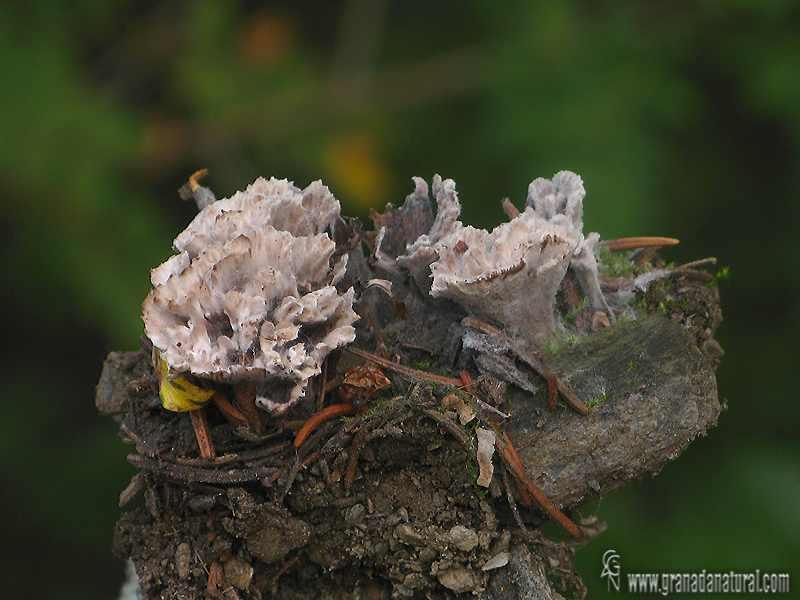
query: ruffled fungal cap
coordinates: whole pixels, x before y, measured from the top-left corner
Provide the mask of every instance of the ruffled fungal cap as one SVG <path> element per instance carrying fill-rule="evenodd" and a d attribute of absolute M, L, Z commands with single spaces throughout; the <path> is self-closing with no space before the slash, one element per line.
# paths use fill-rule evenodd
<path fill-rule="evenodd" d="M 285 180 L 259 178 L 243 192 L 238 192 L 229 198 L 217 201 L 203 209 L 184 231 L 174 241 L 175 252 L 187 251 L 194 257 L 209 243 L 231 239 L 240 233 L 267 225 L 279 230 L 288 232 L 297 237 L 317 234 L 325 231 L 340 212 L 340 204 L 321 181 L 314 182 L 302 190 Z"/>
<path fill-rule="evenodd" d="M 433 191 L 437 204 L 437 212 L 430 230 L 427 234 L 420 235 L 412 244 L 408 245 L 405 254 L 397 258 L 397 263 L 409 270 L 420 290 L 427 293 L 430 289 L 430 265 L 439 258 L 438 245 L 445 236 L 462 227 L 458 219 L 461 209 L 453 179 L 443 180 L 437 173 L 433 180 Z M 428 196 L 428 185 L 422 178 L 413 177 L 416 187 L 414 196 L 422 198 Z"/>
<path fill-rule="evenodd" d="M 453 181 L 434 177 L 433 187 L 438 209 L 431 231 L 411 244 L 398 262 L 410 270 L 421 289 L 426 290 L 420 280 L 431 273 L 430 295 L 451 298 L 472 314 L 497 321 L 513 334 L 537 344 L 555 329 L 554 300 L 568 266 L 572 266 L 591 306 L 600 309 L 607 308 L 599 284 L 594 249 L 599 238 L 598 234 L 583 235 L 583 200 L 585 193 L 581 177 L 563 170 L 550 180 L 540 178 L 530 184 L 526 211 L 490 232 L 463 225 L 458 219 L 460 208 Z M 421 180 L 415 179 L 419 195 Z"/>
<path fill-rule="evenodd" d="M 586 194 L 581 177 L 569 171 L 561 171 L 550 180 L 538 178 L 529 185 L 526 207 L 533 207 L 538 215 L 554 224 L 563 225 L 581 237 L 570 263 L 579 286 L 587 297 L 588 307 L 594 311 L 605 311 L 612 320 L 613 316 L 602 293 L 600 286 L 596 256 L 599 234 L 591 233 L 584 237 L 583 232 L 583 200 Z"/>
<path fill-rule="evenodd" d="M 499 322 L 511 333 L 533 342 L 539 342 L 555 329 L 554 301 L 556 293 L 580 239 L 571 229 L 543 220 L 530 208 L 512 220 L 497 227 L 491 233 L 468 226 L 456 227 L 436 245 L 439 258 L 431 267 L 433 281 L 430 293 L 435 296 L 445 296 L 457 302 L 473 314 Z"/>
<path fill-rule="evenodd" d="M 321 231 L 338 212 L 338 203 L 322 184 L 313 184 L 302 193 L 287 182 L 259 179 L 244 192 L 207 206 L 174 243 L 179 252 L 150 273 L 154 288 L 143 303 L 143 318 L 147 334 L 172 373 L 187 373 L 225 383 L 256 382 L 258 404 L 278 415 L 303 396 L 309 379 L 320 372 L 323 358 L 332 350 L 355 340 L 352 288 L 341 295 L 334 285 L 343 275 L 347 256 L 330 265 L 336 244 Z"/>

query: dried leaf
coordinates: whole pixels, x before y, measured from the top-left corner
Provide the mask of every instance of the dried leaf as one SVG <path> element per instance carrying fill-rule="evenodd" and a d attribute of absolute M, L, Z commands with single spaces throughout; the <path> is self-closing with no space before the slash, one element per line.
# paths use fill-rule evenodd
<path fill-rule="evenodd" d="M 493 469 L 492 458 L 495 448 L 495 435 L 493 431 L 479 427 L 476 431 L 478 440 L 477 457 L 480 471 L 476 483 L 483 487 L 489 487 L 493 476 Z"/>

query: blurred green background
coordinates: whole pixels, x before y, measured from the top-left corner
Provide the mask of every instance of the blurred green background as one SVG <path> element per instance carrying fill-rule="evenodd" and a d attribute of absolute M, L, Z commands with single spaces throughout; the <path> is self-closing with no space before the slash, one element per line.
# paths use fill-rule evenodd
<path fill-rule="evenodd" d="M 729 401 L 718 426 L 657 477 L 603 499 L 598 512 L 609 530 L 575 556 L 593 598 L 607 595 L 599 557 L 614 548 L 625 572 L 735 571 L 791 572 L 795 590 L 800 584 L 800 456 L 798 452 L 800 295 L 800 3 L 794 1 L 594 2 L 561 1 L 331 2 L 5 2 L 0 9 L 0 328 L 3 334 L 0 395 L 0 595 L 4 598 L 113 599 L 123 578 L 123 566 L 109 553 L 119 493 L 132 473 L 113 424 L 94 413 L 93 393 L 106 352 L 138 348 L 140 303 L 149 289 L 149 270 L 171 255 L 170 242 L 195 213 L 175 192 L 197 168 L 209 168 L 208 185 L 224 198 L 261 175 L 292 179 L 301 187 L 320 177 L 343 203 L 344 214 L 366 216 L 369 208 L 400 202 L 412 190 L 411 175 L 455 178 L 468 223 L 491 228 L 503 219 L 499 201 L 507 196 L 521 206 L 530 180 L 568 168 L 582 175 L 587 188 L 586 227 L 606 238 L 655 234 L 682 239 L 665 257 L 679 263 L 715 255 L 732 273 L 721 289 L 725 320 L 717 336 L 727 353 L 718 372 L 720 394 Z"/>

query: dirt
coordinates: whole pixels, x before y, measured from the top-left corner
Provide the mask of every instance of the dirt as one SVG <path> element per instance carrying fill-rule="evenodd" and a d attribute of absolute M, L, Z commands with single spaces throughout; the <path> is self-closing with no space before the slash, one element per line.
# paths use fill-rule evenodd
<path fill-rule="evenodd" d="M 325 455 L 299 471 L 287 491 L 287 483 L 274 477 L 228 486 L 188 480 L 191 465 L 162 461 L 161 466 L 172 465 L 173 471 L 149 471 L 141 505 L 125 513 L 117 526 L 114 552 L 134 561 L 146 598 L 198 598 L 202 597 L 251 598 L 349 597 L 371 598 L 410 597 L 423 589 L 430 598 L 444 598 L 456 593 L 485 591 L 492 571 L 482 569 L 492 559 L 504 563 L 516 526 L 506 510 L 499 515 L 492 492 L 475 486 L 473 454 L 421 411 L 435 409 L 443 391 L 424 383 L 415 385 L 406 401 L 400 398 L 367 416 L 374 439 L 364 444 L 359 456 L 358 469 L 348 490 L 344 481 L 349 455 L 347 447 Z M 142 433 L 163 447 L 182 448 L 191 461 L 191 435 L 187 419 L 148 407 L 153 399 L 140 397 L 122 419 L 125 430 L 143 444 Z M 227 452 L 242 444 L 227 425 L 219 421 L 213 430 L 215 446 Z M 142 353 L 124 358 L 138 372 L 147 358 Z M 280 456 L 290 466 L 299 454 L 286 447 Z"/>
<path fill-rule="evenodd" d="M 598 533 L 593 524 L 581 522 L 582 540 L 548 541 L 538 530 L 545 517 L 539 509 L 523 506 L 519 490 L 495 453 L 495 474 L 488 488 L 479 487 L 475 429 L 499 427 L 511 436 L 531 477 L 567 516 L 579 521 L 575 506 L 655 472 L 715 423 L 720 412 L 713 372 L 722 353 L 712 336 L 721 318 L 715 290 L 704 283 L 676 277 L 652 287 L 641 300 L 645 311 L 632 322 L 621 322 L 576 340 L 547 358 L 551 366 L 591 408 L 585 416 L 561 406 L 549 411 L 545 383 L 499 340 L 484 336 L 470 355 L 459 348 L 465 332 L 453 307 L 419 309 L 437 333 L 418 340 L 421 329 L 402 322 L 392 350 L 403 348 L 402 364 L 444 371 L 450 377 L 467 367 L 478 378 L 482 363 L 511 377 L 504 383 L 485 371 L 476 389 L 491 389 L 509 418 L 457 391 L 474 408 L 477 419 L 462 425 L 455 410 L 444 410 L 441 400 L 455 388 L 386 372 L 393 384 L 370 397 L 365 413 L 325 423 L 297 449 L 291 444 L 299 424 L 313 412 L 314 392 L 304 409 L 290 416 L 297 421 L 265 421 L 260 428 L 235 427 L 212 402 L 204 409 L 217 459 L 202 460 L 188 415 L 162 410 L 148 352 L 111 353 L 97 389 L 97 409 L 118 421 L 124 441 L 136 448 L 128 460 L 141 469 L 121 498 L 124 509 L 116 530 L 114 548 L 117 556 L 134 561 L 144 600 L 215 598 L 242 599 L 355 598 L 540 598 L 583 597 L 584 589 L 570 562 L 574 549 Z M 361 331 L 361 343 L 377 342 L 371 332 Z M 353 363 L 344 358 L 336 372 L 340 374 Z M 410 300 L 403 309 L 412 316 L 417 309 Z M 328 404 L 336 401 L 335 388 L 328 393 Z M 523 390 L 512 378 L 525 378 Z M 387 335 L 393 326 L 381 322 Z"/>

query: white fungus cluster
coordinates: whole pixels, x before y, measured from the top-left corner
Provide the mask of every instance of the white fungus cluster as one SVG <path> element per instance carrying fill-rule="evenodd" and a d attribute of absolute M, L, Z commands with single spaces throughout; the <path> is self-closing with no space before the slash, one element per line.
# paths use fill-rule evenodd
<path fill-rule="evenodd" d="M 173 243 L 177 254 L 151 272 L 152 290 L 142 305 L 145 330 L 172 374 L 186 373 L 224 383 L 254 382 L 259 406 L 279 415 L 304 395 L 309 379 L 320 373 L 322 360 L 332 350 L 355 340 L 352 288 L 340 295 L 334 284 L 344 275 L 346 255 L 332 263 L 335 244 L 324 231 L 339 214 L 339 203 L 320 181 L 300 190 L 287 181 L 260 178 L 244 191 L 205 207 Z"/>
<path fill-rule="evenodd" d="M 508 222 L 500 225 L 491 232 L 464 225 L 459 221 L 460 207 L 452 180 L 442 181 L 439 176 L 434 177 L 433 190 L 439 208 L 430 233 L 417 239 L 398 260 L 411 271 L 418 283 L 427 275 L 431 278 L 430 295 L 451 298 L 472 314 L 499 322 L 511 333 L 536 344 L 555 330 L 554 297 L 571 263 L 592 304 L 603 303 L 593 249 L 599 237 L 595 233 L 586 238 L 582 234 L 582 203 L 585 193 L 580 177 L 564 170 L 550 180 L 538 179 L 531 183 L 526 210 Z"/>

